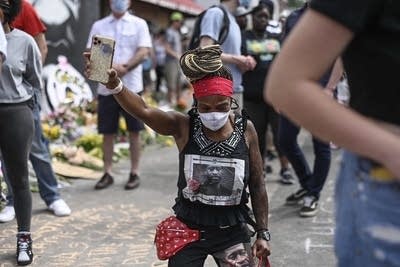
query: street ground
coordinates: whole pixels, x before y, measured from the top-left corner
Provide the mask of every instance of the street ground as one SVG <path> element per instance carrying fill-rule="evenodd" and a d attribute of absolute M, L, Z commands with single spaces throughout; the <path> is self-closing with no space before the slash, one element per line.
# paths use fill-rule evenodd
<path fill-rule="evenodd" d="M 71 216 L 62 218 L 55 217 L 49 212 L 37 193 L 33 194 L 32 234 L 34 241 L 33 245 L 35 257 L 32 266 L 83 266 L 117 266 L 156 267 L 167 266 L 167 262 L 157 260 L 153 243 L 155 227 L 162 219 L 171 214 L 176 192 L 178 161 L 178 153 L 175 147 L 148 146 L 144 151 L 140 167 L 141 187 L 132 191 L 125 191 L 123 187 L 128 177 L 129 164 L 127 160 L 119 162 L 114 169 L 115 183 L 108 189 L 97 191 L 93 189 L 96 180 L 69 179 L 70 184 L 61 189 L 62 196 L 70 206 L 73 212 Z M 320 200 L 320 210 L 315 218 L 299 218 L 298 213 L 299 207 L 287 206 L 283 203 L 287 196 L 298 189 L 298 185 L 280 185 L 278 176 L 279 168 L 277 160 L 272 161 L 273 173 L 267 175 L 267 190 L 269 195 L 271 243 L 272 253 L 270 260 L 273 267 L 285 267 L 312 266 L 334 267 L 336 262 L 333 251 L 334 220 L 333 215 L 333 188 L 340 158 L 340 152 L 334 152 L 330 174 Z M 10 223 L 0 224 L 0 267 L 15 266 L 16 220 Z M 313 160 L 309 134 L 302 132 L 299 139 L 309 160 Z M 210 257 L 204 266 L 216 266 Z"/>

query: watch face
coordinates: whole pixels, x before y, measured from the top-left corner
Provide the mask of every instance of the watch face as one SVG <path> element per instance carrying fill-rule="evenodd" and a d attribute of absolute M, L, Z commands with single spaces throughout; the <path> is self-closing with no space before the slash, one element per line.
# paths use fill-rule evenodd
<path fill-rule="evenodd" d="M 261 238 L 267 241 L 270 241 L 271 237 L 270 233 L 268 232 L 270 231 L 262 231 L 264 232 L 260 232 L 257 234 L 257 238 Z"/>
<path fill-rule="evenodd" d="M 265 233 L 264 231 L 265 239 L 268 241 L 270 241 L 271 237 L 269 232 L 267 230 Z"/>

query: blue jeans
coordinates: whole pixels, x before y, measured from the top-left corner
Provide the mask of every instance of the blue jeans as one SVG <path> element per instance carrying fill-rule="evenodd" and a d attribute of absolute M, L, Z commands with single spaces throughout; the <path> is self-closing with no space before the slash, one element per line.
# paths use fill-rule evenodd
<path fill-rule="evenodd" d="M 51 162 L 51 158 L 48 146 L 48 141 L 43 135 L 40 118 L 40 106 L 36 103 L 33 108 L 34 128 L 34 134 L 31 148 L 30 152 L 29 157 L 38 180 L 39 191 L 41 198 L 45 201 L 46 205 L 50 205 L 54 200 L 60 199 L 60 195 L 58 189 L 58 183 L 52 168 Z M 8 190 L 7 201 L 7 205 L 13 206 L 13 199 L 12 190 Z M 8 179 L 5 174 L 4 176 L 8 188 L 11 188 Z"/>
<path fill-rule="evenodd" d="M 328 175 L 331 161 L 331 152 L 329 144 L 321 141 L 315 137 L 312 138 L 314 153 L 315 157 L 313 170 L 312 172 L 304 155 L 297 142 L 297 138 L 301 128 L 299 127 L 285 117 L 280 115 L 279 126 L 279 141 L 280 148 L 291 164 L 299 180 L 301 187 L 308 191 L 307 195 L 311 195 L 318 198 Z"/>
<path fill-rule="evenodd" d="M 338 177 L 336 188 L 336 221 L 335 250 L 338 259 L 339 267 L 345 267 L 349 266 L 356 267 L 378 267 L 383 266 L 387 267 L 400 266 L 400 182 L 381 182 L 377 181 L 370 175 L 370 171 L 373 165 L 370 161 L 349 152 L 345 152 L 343 156 L 342 167 Z"/>

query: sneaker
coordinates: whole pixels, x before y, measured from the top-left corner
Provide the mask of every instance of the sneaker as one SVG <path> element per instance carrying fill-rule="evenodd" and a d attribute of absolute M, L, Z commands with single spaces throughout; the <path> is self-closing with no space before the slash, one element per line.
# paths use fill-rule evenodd
<path fill-rule="evenodd" d="M 97 183 L 96 182 L 95 189 L 97 190 L 106 188 L 112 184 L 113 184 L 114 180 L 112 176 L 110 174 L 106 173 L 105 173 Z"/>
<path fill-rule="evenodd" d="M 281 169 L 280 174 L 281 180 L 279 181 L 283 184 L 287 185 L 291 185 L 295 183 L 295 179 L 292 174 L 290 170 L 291 169 L 286 168 L 282 168 L 284 169 Z"/>
<path fill-rule="evenodd" d="M 286 204 L 289 205 L 294 205 L 299 204 L 300 200 L 301 202 L 303 198 L 307 193 L 308 191 L 305 189 L 301 188 L 296 192 L 293 194 L 292 194 L 286 198 Z"/>
<path fill-rule="evenodd" d="M 17 264 L 18 266 L 22 266 L 31 264 L 33 259 L 32 244 L 31 234 L 28 232 L 19 232 L 17 235 L 17 253 L 16 251 Z"/>
<path fill-rule="evenodd" d="M 3 223 L 11 221 L 15 218 L 15 211 L 13 206 L 5 206 L 5 207 L 0 213 L 0 222 Z"/>
<path fill-rule="evenodd" d="M 303 205 L 299 213 L 301 217 L 312 217 L 316 215 L 318 211 L 318 199 L 314 196 L 305 196 L 303 199 Z"/>
<path fill-rule="evenodd" d="M 68 216 L 71 214 L 71 210 L 64 200 L 62 199 L 58 199 L 54 201 L 48 206 L 48 209 L 53 212 L 55 216 L 60 216 L 58 217 L 64 216 Z"/>
<path fill-rule="evenodd" d="M 128 180 L 128 181 L 125 186 L 125 190 L 130 190 L 134 189 L 138 187 L 140 183 L 140 179 L 138 175 L 136 173 L 134 176 L 131 172 Z"/>

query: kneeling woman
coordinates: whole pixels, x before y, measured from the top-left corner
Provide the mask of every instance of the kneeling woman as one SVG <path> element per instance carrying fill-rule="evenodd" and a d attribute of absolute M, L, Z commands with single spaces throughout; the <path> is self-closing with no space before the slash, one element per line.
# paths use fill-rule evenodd
<path fill-rule="evenodd" d="M 203 266 L 208 255 L 212 255 L 219 266 L 255 266 L 254 257 L 265 259 L 270 254 L 268 224 L 268 200 L 263 177 L 262 160 L 258 146 L 257 135 L 253 125 L 247 118 L 232 112 L 232 106 L 236 104 L 232 99 L 232 75 L 223 65 L 220 57 L 221 51 L 218 45 L 187 51 L 180 60 L 182 70 L 194 87 L 194 107 L 187 115 L 174 111 L 166 112 L 147 106 L 139 95 L 134 94 L 123 86 L 115 70 L 109 70 L 109 81 L 106 85 L 119 103 L 125 110 L 145 123 L 160 134 L 174 136 L 179 152 L 179 164 L 178 195 L 174 209 L 177 218 L 192 229 L 200 230 L 202 238 L 187 245 L 169 259 L 169 266 Z M 255 219 L 255 229 L 257 233 L 257 239 L 251 248 L 249 231 L 246 225 L 250 220 L 249 215 L 247 186 L 249 190 Z M 89 54 L 86 54 L 86 75 L 90 72 Z"/>

